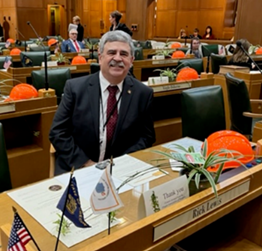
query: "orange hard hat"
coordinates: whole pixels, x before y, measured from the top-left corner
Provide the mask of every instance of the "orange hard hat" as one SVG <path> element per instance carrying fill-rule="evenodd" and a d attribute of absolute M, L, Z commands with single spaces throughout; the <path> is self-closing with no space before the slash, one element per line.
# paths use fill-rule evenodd
<path fill-rule="evenodd" d="M 13 48 L 10 52 L 10 55 L 20 55 L 21 51 L 21 50 L 17 48 Z"/>
<path fill-rule="evenodd" d="M 176 80 L 177 81 L 182 81 L 189 80 L 198 79 L 199 77 L 197 71 L 195 69 L 188 67 L 184 67 L 186 68 L 182 68 L 177 75 Z"/>
<path fill-rule="evenodd" d="M 256 54 L 262 54 L 262 47 L 261 47 L 256 50 Z"/>
<path fill-rule="evenodd" d="M 181 48 L 181 44 L 177 42 L 175 42 L 171 44 L 171 48 Z"/>
<path fill-rule="evenodd" d="M 240 153 L 245 157 L 242 158 L 237 159 L 244 164 L 245 164 L 253 160 L 254 156 L 254 154 L 251 146 L 250 143 L 246 137 L 239 133 L 234 131 L 228 130 L 224 130 L 213 133 L 207 139 L 207 156 L 212 152 L 221 149 L 225 149 L 239 152 Z M 230 161 L 226 163 L 225 162 L 223 169 L 234 168 L 241 166 L 238 162 L 234 161 Z M 217 170 L 219 166 L 217 165 L 218 166 L 208 168 L 209 171 L 217 171 Z M 237 153 L 233 153 L 234 156 L 238 155 Z"/>
<path fill-rule="evenodd" d="M 9 39 L 5 40 L 11 43 L 15 43 L 14 39 L 11 38 L 7 38 Z"/>
<path fill-rule="evenodd" d="M 72 61 L 71 64 L 72 65 L 82 64 L 86 64 L 87 63 L 85 58 L 82 56 L 75 56 Z"/>
<path fill-rule="evenodd" d="M 53 38 L 52 38 L 48 40 L 48 46 L 50 46 L 54 45 L 59 41 Z"/>
<path fill-rule="evenodd" d="M 31 85 L 26 83 L 22 83 L 13 87 L 10 93 L 9 98 L 8 98 L 4 101 L 11 101 L 24 99 L 28 99 L 38 97 L 38 93 L 36 89 Z"/>
<path fill-rule="evenodd" d="M 173 52 L 172 57 L 173 58 L 184 58 L 185 57 L 185 53 L 182 51 L 176 50 L 178 51 Z"/>

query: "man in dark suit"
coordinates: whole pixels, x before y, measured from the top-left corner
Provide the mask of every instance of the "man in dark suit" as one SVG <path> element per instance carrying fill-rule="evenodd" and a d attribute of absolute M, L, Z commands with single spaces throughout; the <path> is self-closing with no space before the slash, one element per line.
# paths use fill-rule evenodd
<path fill-rule="evenodd" d="M 69 39 L 62 42 L 61 49 L 62 52 L 80 52 L 82 48 L 83 49 L 85 48 L 84 44 L 80 41 L 77 41 L 77 37 L 78 33 L 76 29 L 74 28 L 69 30 Z"/>
<path fill-rule="evenodd" d="M 91 75 L 73 79 L 67 81 L 64 90 L 64 95 L 54 118 L 50 133 L 50 140 L 55 148 L 56 152 L 57 167 L 69 171 L 73 167 L 78 168 L 84 166 L 88 166 L 108 158 L 111 156 L 116 157 L 152 146 L 155 139 L 152 111 L 153 93 L 152 89 L 146 86 L 134 78 L 127 75 L 134 59 L 134 47 L 131 37 L 122 31 L 115 31 L 104 34 L 100 41 L 99 50 L 99 57 L 100 71 Z M 111 95 L 111 89 L 115 89 L 115 94 Z M 114 105 L 110 102 L 114 99 Z"/>

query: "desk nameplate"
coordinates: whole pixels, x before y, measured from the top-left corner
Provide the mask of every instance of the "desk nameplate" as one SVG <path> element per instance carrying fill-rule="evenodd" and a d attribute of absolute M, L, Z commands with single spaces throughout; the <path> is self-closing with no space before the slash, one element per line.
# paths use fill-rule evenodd
<path fill-rule="evenodd" d="M 153 88 L 154 93 L 155 92 L 159 92 L 175 90 L 190 88 L 191 88 L 192 84 L 191 82 L 187 82 L 185 83 L 176 83 L 172 84 L 156 85 L 149 85 L 149 87 Z"/>
<path fill-rule="evenodd" d="M 153 236 L 153 240 L 154 242 L 162 238 L 178 229 L 203 216 L 219 208 L 227 203 L 248 192 L 249 192 L 250 180 L 248 179 L 241 184 L 229 190 L 222 194 L 217 198 L 212 199 L 201 204 L 196 207 L 189 210 L 169 220 L 154 227 Z"/>
<path fill-rule="evenodd" d="M 12 112 L 15 112 L 16 111 L 16 107 L 14 103 L 9 103 L 11 104 L 0 104 L 0 114 Z"/>
<path fill-rule="evenodd" d="M 152 65 L 157 64 L 167 64 L 178 63 L 178 60 L 171 59 L 168 59 L 164 60 L 152 60 Z"/>

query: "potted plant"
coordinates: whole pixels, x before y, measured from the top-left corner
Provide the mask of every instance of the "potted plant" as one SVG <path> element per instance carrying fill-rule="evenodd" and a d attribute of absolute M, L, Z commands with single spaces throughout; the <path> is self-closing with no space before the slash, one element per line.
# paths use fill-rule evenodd
<path fill-rule="evenodd" d="M 167 76 L 169 78 L 169 82 L 171 82 L 175 81 L 176 77 L 176 69 L 174 68 L 171 69 L 167 68 L 166 70 L 160 69 L 156 69 L 153 71 L 158 71 L 160 72 L 160 76 Z"/>
<path fill-rule="evenodd" d="M 212 152 L 207 155 L 207 140 L 205 140 L 202 153 L 195 153 L 194 147 L 191 146 L 187 149 L 180 145 L 175 144 L 175 148 L 182 150 L 185 154 L 174 152 L 169 153 L 161 151 L 153 151 L 164 156 L 169 159 L 173 159 L 180 162 L 182 167 L 181 174 L 186 174 L 188 178 L 189 190 L 191 195 L 203 190 L 211 186 L 213 190 L 215 195 L 217 196 L 216 184 L 218 181 L 223 169 L 225 163 L 229 162 L 234 161 L 245 167 L 239 160 L 244 157 L 242 154 L 236 151 L 224 149 L 220 149 Z M 215 172 L 210 172 L 209 169 L 211 167 L 218 167 Z M 192 163 L 192 156 L 197 159 L 197 163 Z M 189 158 L 184 156 L 189 155 Z"/>
<path fill-rule="evenodd" d="M 57 60 L 57 64 L 60 65 L 69 64 L 69 60 L 66 58 L 68 57 L 66 57 L 61 53 L 56 53 L 54 59 L 56 62 Z"/>

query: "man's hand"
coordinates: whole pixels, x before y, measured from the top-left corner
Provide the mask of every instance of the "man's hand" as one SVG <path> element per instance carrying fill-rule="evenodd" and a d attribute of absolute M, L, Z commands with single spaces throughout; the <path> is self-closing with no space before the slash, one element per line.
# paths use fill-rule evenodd
<path fill-rule="evenodd" d="M 97 163 L 95 162 L 90 159 L 88 161 L 84 163 L 82 167 L 86 167 L 91 166 Z"/>

